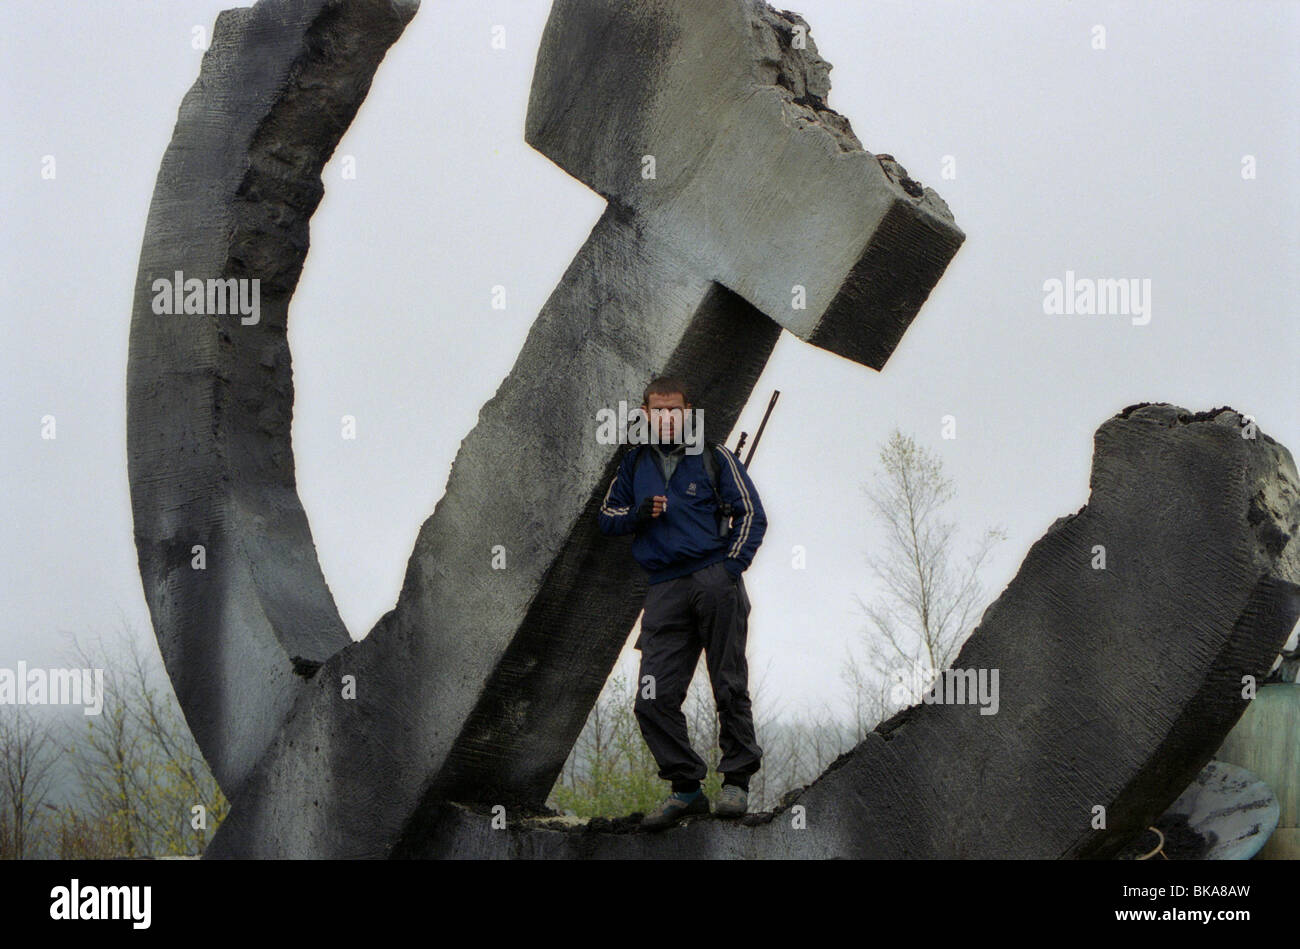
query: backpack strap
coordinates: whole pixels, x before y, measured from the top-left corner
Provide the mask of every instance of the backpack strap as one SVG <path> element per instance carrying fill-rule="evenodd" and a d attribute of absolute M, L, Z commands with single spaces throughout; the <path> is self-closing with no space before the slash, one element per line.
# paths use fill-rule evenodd
<path fill-rule="evenodd" d="M 703 456 L 703 463 L 711 483 L 716 507 L 715 513 L 718 535 L 722 537 L 729 537 L 731 525 L 730 521 L 734 512 L 731 505 L 723 500 L 720 492 L 719 469 L 716 453 L 716 446 L 711 442 L 706 441 Z"/>
<path fill-rule="evenodd" d="M 720 507 L 722 503 L 719 486 L 719 468 L 713 443 L 705 441 L 703 456 L 703 464 L 712 486 L 714 497 Z"/>

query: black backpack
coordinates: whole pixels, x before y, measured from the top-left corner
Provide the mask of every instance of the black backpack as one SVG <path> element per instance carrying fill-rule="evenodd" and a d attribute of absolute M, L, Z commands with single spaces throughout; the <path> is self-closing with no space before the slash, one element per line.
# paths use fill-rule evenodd
<path fill-rule="evenodd" d="M 719 485 L 719 468 L 715 452 L 717 445 L 706 440 L 704 443 L 705 449 L 702 460 L 713 491 L 713 497 L 717 506 L 715 515 L 718 525 L 718 536 L 727 537 L 730 530 L 730 520 L 734 512 L 732 507 L 729 503 L 722 501 Z M 629 450 L 633 456 L 630 462 L 632 472 L 639 461 L 639 453 L 644 444 L 636 444 Z"/>

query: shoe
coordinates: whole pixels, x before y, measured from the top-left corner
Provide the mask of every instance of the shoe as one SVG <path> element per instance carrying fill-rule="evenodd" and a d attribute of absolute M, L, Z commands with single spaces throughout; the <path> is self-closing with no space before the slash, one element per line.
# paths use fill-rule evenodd
<path fill-rule="evenodd" d="M 662 829 L 676 824 L 684 817 L 697 814 L 710 814 L 710 807 L 708 797 L 701 791 L 695 799 L 689 802 L 685 801 L 675 793 L 669 795 L 661 805 L 643 818 L 640 825 L 643 829 L 652 830 Z"/>
<path fill-rule="evenodd" d="M 747 790 L 737 785 L 723 784 L 714 812 L 718 817 L 742 817 L 747 811 Z"/>

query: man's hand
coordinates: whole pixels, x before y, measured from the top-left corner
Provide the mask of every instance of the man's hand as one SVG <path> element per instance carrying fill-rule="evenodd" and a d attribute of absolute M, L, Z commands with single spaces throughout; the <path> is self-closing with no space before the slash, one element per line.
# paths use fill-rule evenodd
<path fill-rule="evenodd" d="M 660 515 L 666 509 L 667 501 L 666 496 L 654 496 L 645 498 L 638 508 L 637 513 L 638 522 L 645 522 Z"/>

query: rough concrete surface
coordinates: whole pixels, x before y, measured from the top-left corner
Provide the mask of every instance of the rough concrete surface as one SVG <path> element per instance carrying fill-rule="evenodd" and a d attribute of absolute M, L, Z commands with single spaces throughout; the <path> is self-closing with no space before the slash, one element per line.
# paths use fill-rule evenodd
<path fill-rule="evenodd" d="M 164 656 L 189 722 L 234 805 L 209 856 L 1109 856 L 1186 787 L 1241 712 L 1240 676 L 1266 673 L 1297 617 L 1296 478 L 1291 456 L 1265 436 L 1247 442 L 1232 411 L 1195 415 L 1164 405 L 1130 409 L 1098 430 L 1091 500 L 1052 526 L 962 651 L 956 667 L 1000 670 L 1000 713 L 981 717 L 976 706 L 918 705 L 889 720 L 781 811 L 732 824 L 707 819 L 654 836 L 614 822 L 610 832 L 544 830 L 523 821 L 500 833 L 452 798 L 535 808 L 551 785 L 635 617 L 641 589 L 622 542 L 597 535 L 593 515 L 620 448 L 595 442 L 593 414 L 667 370 L 697 384 L 715 436 L 733 425 L 780 329 L 879 369 L 963 239 L 942 201 L 891 158 L 863 151 L 847 120 L 826 106 L 828 64 L 790 43 L 802 20 L 755 3 L 556 3 L 539 53 L 526 132 L 529 142 L 610 199 L 610 205 L 540 315 L 514 367 L 459 450 L 443 499 L 420 533 L 398 604 L 363 643 L 350 644 L 323 582 L 293 482 L 286 310 L 307 249 L 307 223 L 323 192 L 318 173 L 365 96 L 378 62 L 414 12 L 416 3 L 264 0 L 223 14 L 160 171 L 137 279 L 128 385 L 131 482 L 142 577 Z M 262 319 L 250 327 L 229 316 L 158 316 L 152 281 L 180 270 L 188 277 L 259 278 Z M 511 568 L 490 570 L 490 548 L 504 545 Z M 1107 806 L 1108 829 L 1091 830 L 1092 806 Z M 1109 550 L 1107 570 L 1090 568 L 1095 544 Z M 191 569 L 194 544 L 204 545 L 207 570 Z M 790 826 L 797 807 L 808 829 Z"/>
<path fill-rule="evenodd" d="M 128 460 L 135 538 L 144 590 L 163 658 L 188 723 L 224 792 L 233 798 L 307 683 L 301 677 L 351 641 L 320 571 L 305 514 L 296 493 L 290 434 L 293 389 L 286 333 L 288 305 L 308 249 L 307 223 L 323 194 L 320 172 L 366 95 L 375 69 L 417 7 L 413 1 L 263 3 L 220 13 L 198 80 L 182 101 L 173 137 L 161 163 L 140 256 L 130 336 L 127 387 Z M 174 280 L 178 270 L 185 280 L 259 279 L 257 323 L 240 316 L 154 313 L 155 279 Z"/>
<path fill-rule="evenodd" d="M 792 50 L 788 17 L 748 0 L 702 5 L 681 2 L 556 4 L 539 52 L 528 116 L 529 140 L 611 202 L 542 311 L 515 364 L 457 453 L 443 498 L 420 532 L 398 603 L 361 643 L 349 643 L 320 572 L 293 482 L 286 310 L 307 249 L 307 222 L 323 191 L 318 172 L 360 103 L 380 58 L 415 10 L 415 4 L 261 1 L 251 9 L 223 14 L 164 161 L 141 260 L 129 372 L 131 478 L 142 573 L 163 652 L 195 734 L 234 804 L 208 856 L 385 856 L 420 845 L 436 802 L 448 797 L 542 804 L 635 619 L 643 586 L 622 539 L 600 537 L 593 517 L 623 447 L 595 441 L 595 411 L 636 395 L 654 374 L 683 374 L 699 391 L 712 437 L 721 439 L 733 425 L 782 328 L 879 369 L 964 238 L 935 194 L 904 189 L 825 104 L 827 66 L 812 50 Z M 151 279 L 174 272 L 262 279 L 262 321 L 249 327 L 230 317 L 160 316 L 149 309 Z M 655 147 L 660 178 L 647 180 L 622 145 Z M 591 129 L 621 121 L 633 137 L 596 142 Z M 191 544 L 207 543 L 208 570 L 190 570 Z M 592 47 L 591 34 L 617 22 L 617 34 Z M 497 546 L 506 550 L 507 570 L 490 567 Z M 629 73 L 628 50 L 649 51 Z M 588 85 L 624 90 L 611 101 Z M 566 144 L 598 147 L 561 155 Z"/>
<path fill-rule="evenodd" d="M 1000 670 L 999 714 L 959 705 L 916 705 L 887 722 L 781 811 L 732 824 L 707 819 L 663 833 L 543 830 L 524 822 L 496 832 L 454 798 L 533 808 L 549 789 L 635 617 L 641 590 L 623 542 L 596 534 L 593 514 L 621 447 L 594 441 L 594 410 L 635 394 L 652 374 L 680 372 L 699 387 L 715 437 L 734 423 L 780 329 L 879 369 L 963 239 L 942 202 L 891 158 L 862 151 L 847 120 L 826 106 L 828 64 L 790 42 L 802 20 L 747 0 L 722 4 L 557 2 L 538 56 L 526 137 L 611 203 L 541 313 L 514 367 L 459 450 L 444 497 L 420 533 L 398 604 L 363 643 L 349 644 L 319 569 L 293 481 L 286 312 L 307 248 L 307 223 L 323 191 L 318 173 L 365 96 L 378 63 L 416 9 L 415 2 L 263 0 L 253 8 L 223 13 L 160 170 L 137 281 L 127 388 L 131 486 L 142 578 L 163 653 L 188 720 L 234 806 L 209 856 L 1109 856 L 1160 813 L 1205 763 L 1241 712 L 1240 677 L 1266 673 L 1297 617 L 1296 476 L 1290 454 L 1263 435 L 1247 442 L 1231 410 L 1194 415 L 1162 404 L 1128 409 L 1098 430 L 1090 503 L 1052 526 L 961 652 L 956 667 Z M 153 313 L 153 280 L 181 271 L 189 278 L 260 279 L 261 319 Z M 490 549 L 504 546 L 511 568 L 490 570 Z M 1090 828 L 1093 806 L 1107 807 L 1107 830 Z M 1109 551 L 1106 571 L 1089 566 L 1097 544 Z M 206 570 L 193 570 L 194 545 L 205 547 Z"/>
<path fill-rule="evenodd" d="M 551 829 L 544 821 L 515 819 L 497 830 L 479 807 L 446 802 L 421 854 L 426 857 L 711 858 L 1097 858 L 1114 856 L 1165 811 L 1207 763 L 1248 704 L 1241 694 L 1244 675 L 1261 681 L 1300 615 L 1300 492 L 1291 453 L 1262 433 L 1245 440 L 1241 415 L 1227 408 L 1194 414 L 1172 405 L 1152 404 L 1128 408 L 1101 426 L 1095 436 L 1090 498 L 1077 513 L 1058 519 L 1030 550 L 1015 578 L 986 612 L 954 663 L 954 670 L 999 669 L 999 709 L 986 717 L 972 704 L 917 704 L 887 720 L 780 811 L 748 816 L 742 824 L 704 817 L 659 833 L 639 832 L 629 823 Z M 1106 829 L 1093 829 L 1094 807 L 1105 807 Z M 1098 545 L 1106 548 L 1106 569 L 1093 569 Z"/>
<path fill-rule="evenodd" d="M 530 97 L 525 140 L 616 205 L 636 207 L 639 219 L 677 246 L 689 247 L 696 268 L 735 292 L 801 339 L 880 370 L 965 237 L 940 196 L 911 179 L 891 156 L 874 156 L 863 148 L 847 119 L 828 106 L 830 66 L 818 54 L 805 20 L 795 13 L 777 11 L 758 0 L 713 3 L 667 0 L 631 4 L 605 0 L 556 0 L 545 28 Z M 806 295 L 805 308 L 796 308 L 795 287 Z M 796 30 L 805 37 L 806 49 L 795 48 Z M 654 177 L 645 173 L 652 157 Z"/>

